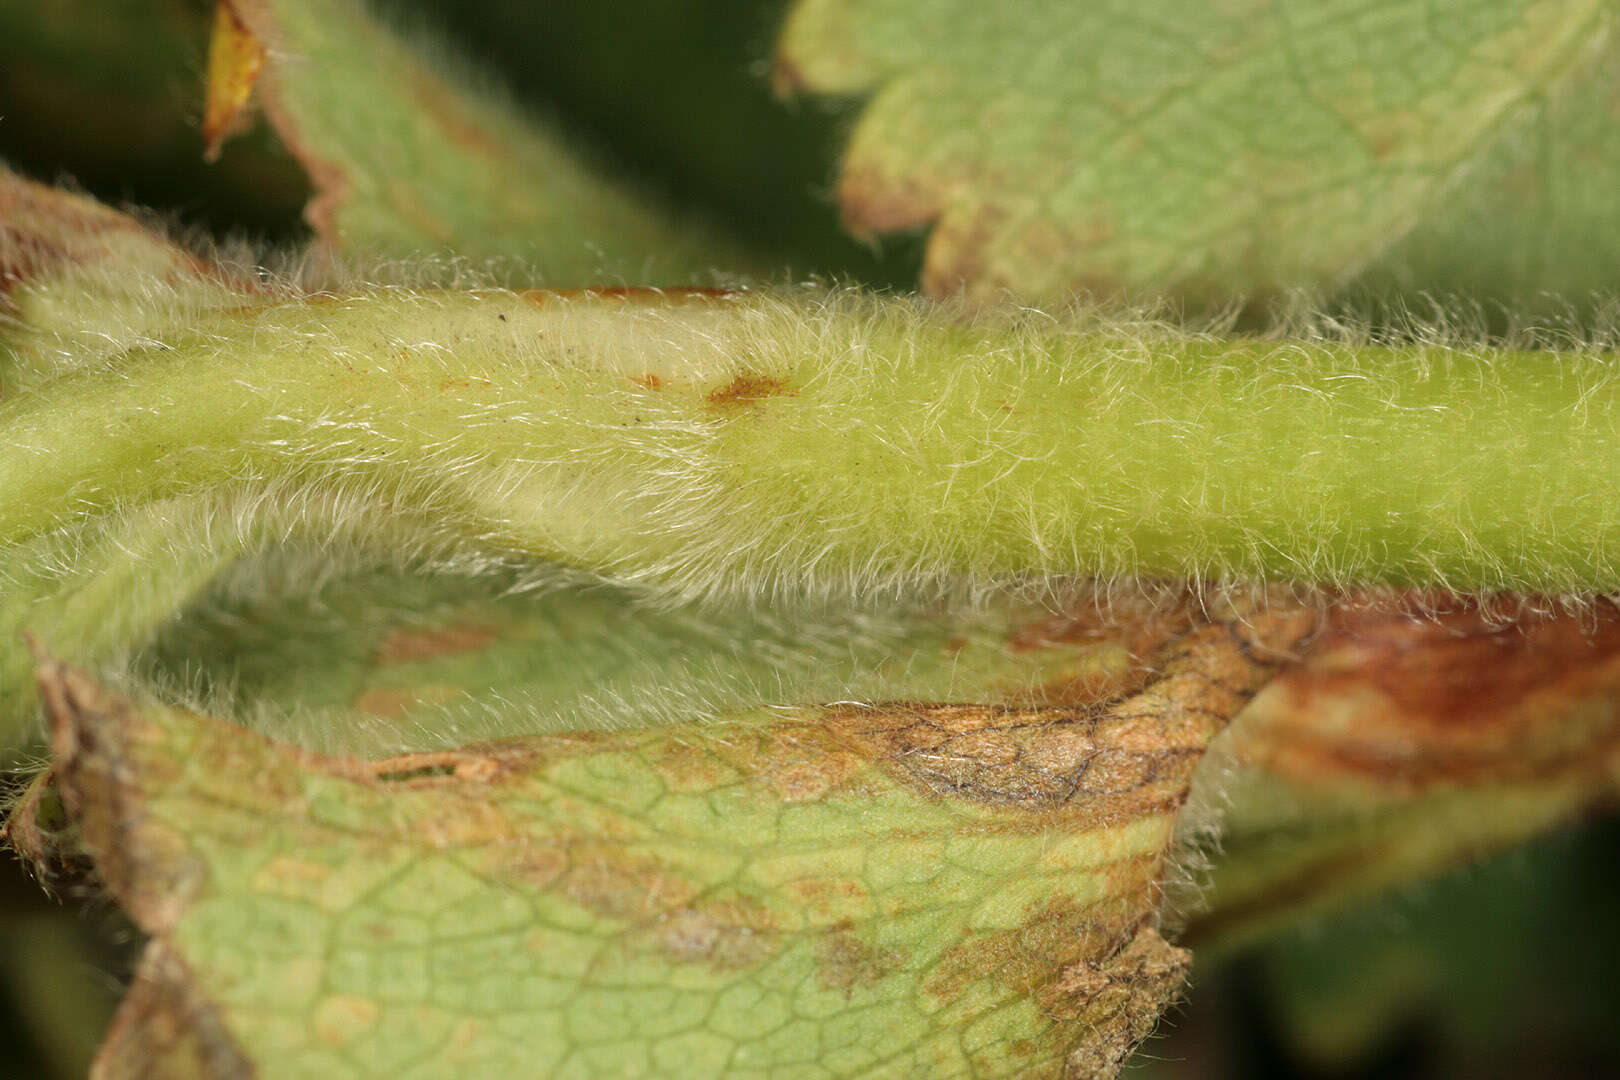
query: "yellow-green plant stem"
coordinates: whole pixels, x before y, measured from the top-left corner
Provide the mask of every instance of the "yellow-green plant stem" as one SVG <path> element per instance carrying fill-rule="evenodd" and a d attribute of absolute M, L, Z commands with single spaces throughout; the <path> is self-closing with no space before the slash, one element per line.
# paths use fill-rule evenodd
<path fill-rule="evenodd" d="M 1094 321 L 966 324 L 914 304 L 849 296 L 786 298 L 762 295 L 639 305 L 613 298 L 405 291 L 304 299 L 212 314 L 188 331 L 60 377 L 0 405 L 0 536 L 13 544 L 91 517 L 203 492 L 240 493 L 220 514 L 253 516 L 265 490 L 368 500 L 363 530 L 395 530 L 405 515 L 447 535 L 691 591 L 762 590 L 831 584 L 910 585 L 926 579 L 1133 575 L 1569 591 L 1620 588 L 1610 537 L 1620 499 L 1620 429 L 1613 359 L 1603 354 L 1203 339 Z"/>

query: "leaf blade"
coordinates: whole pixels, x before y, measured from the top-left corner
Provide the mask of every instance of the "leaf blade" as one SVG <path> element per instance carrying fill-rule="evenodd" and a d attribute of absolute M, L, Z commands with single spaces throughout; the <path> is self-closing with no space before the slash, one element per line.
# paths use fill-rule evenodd
<path fill-rule="evenodd" d="M 1452 4 L 1441 14 L 1420 3 L 1224 7 L 1178 2 L 984 10 L 950 0 L 903 0 L 854 6 L 842 0 L 804 0 L 794 11 L 780 45 L 780 78 L 824 93 L 876 92 L 848 147 L 839 186 L 846 217 L 859 232 L 934 226 L 923 281 L 928 290 L 994 300 L 1006 291 L 1028 302 L 1054 302 L 1080 289 L 1107 295 L 1147 289 L 1210 303 L 1304 285 L 1339 285 L 1405 233 L 1527 103 L 1592 58 L 1610 15 L 1603 2 Z"/>
<path fill-rule="evenodd" d="M 1272 671 L 1252 650 L 1290 647 L 1313 620 L 1245 611 L 1174 640 L 1158 680 L 1108 709 L 1129 723 L 1107 723 L 1088 710 L 921 706 L 813 708 L 710 725 L 530 738 L 395 762 L 321 758 L 176 709 L 134 706 L 51 661 L 41 669 L 63 794 L 104 882 L 155 942 L 156 957 L 193 973 L 181 999 L 211 1002 L 236 1048 L 260 1065 L 374 1076 L 409 1065 L 428 1075 L 522 1066 L 666 1076 L 672 1066 L 742 1076 L 813 1061 L 837 1075 L 1033 1076 L 1116 1071 L 1177 987 L 1187 959 L 1157 935 L 1154 910 L 1176 816 L 1201 747 Z"/>
<path fill-rule="evenodd" d="M 256 85 L 257 98 L 278 135 L 304 167 L 315 190 L 304 214 L 328 249 L 367 258 L 414 258 L 449 254 L 479 265 L 504 260 L 537 270 L 548 284 L 574 286 L 599 283 L 710 284 L 716 272 L 748 270 L 748 255 L 696 224 L 667 217 L 642 198 L 595 173 L 558 135 L 493 94 L 478 94 L 392 32 L 355 1 L 316 5 L 299 0 L 219 0 L 220 20 L 240 31 L 215 37 L 218 60 L 209 89 L 225 118 L 244 81 Z M 247 41 L 268 49 L 262 73 L 230 59 Z"/>

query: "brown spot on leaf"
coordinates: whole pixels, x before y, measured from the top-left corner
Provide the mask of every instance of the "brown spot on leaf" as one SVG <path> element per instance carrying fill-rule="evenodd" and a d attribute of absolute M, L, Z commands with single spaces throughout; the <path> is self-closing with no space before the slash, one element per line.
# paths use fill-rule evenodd
<path fill-rule="evenodd" d="M 902 958 L 895 951 L 876 947 L 864 941 L 854 933 L 848 924 L 841 924 L 828 929 L 817 946 L 816 963 L 820 985 L 824 988 L 843 992 L 846 997 L 852 997 L 856 991 L 869 989 L 878 985 L 900 964 Z"/>
<path fill-rule="evenodd" d="M 983 206 L 974 213 L 966 213 L 959 209 L 942 214 L 928 240 L 921 277 L 922 291 L 933 296 L 977 300 L 1006 298 L 1010 291 L 1002 275 L 986 262 L 986 253 L 992 248 L 995 237 L 1006 227 L 1006 214 L 997 207 Z"/>
<path fill-rule="evenodd" d="M 705 398 L 711 408 L 722 410 L 736 407 L 788 392 L 786 381 L 782 378 L 753 373 L 741 373 L 724 385 L 711 390 Z"/>
<path fill-rule="evenodd" d="M 436 126 L 448 140 L 473 155 L 486 159 L 491 169 L 509 169 L 513 167 L 513 156 L 508 148 L 481 127 L 477 119 L 445 80 L 423 64 L 417 63 L 404 81 L 410 87 L 418 116 Z"/>
<path fill-rule="evenodd" d="M 585 848 L 569 852 L 569 865 L 561 883 L 561 891 L 576 903 L 604 916 L 633 924 L 649 924 L 676 910 L 689 907 L 698 894 L 697 887 L 656 860 L 631 857 L 604 847 L 595 849 Z"/>
<path fill-rule="evenodd" d="M 497 866 L 498 873 L 526 890 L 541 891 L 549 890 L 563 877 L 569 866 L 569 854 L 562 846 L 550 843 L 530 843 L 519 846 L 504 856 Z"/>
<path fill-rule="evenodd" d="M 740 777 L 738 770 L 712 753 L 707 747 L 693 742 L 673 741 L 659 745 L 653 763 L 666 789 L 673 793 L 696 791 L 711 791 L 725 784 L 737 781 Z"/>
<path fill-rule="evenodd" d="M 502 774 L 504 770 L 501 763 L 493 758 L 461 751 L 444 751 L 407 754 L 370 763 L 372 775 L 376 782 L 414 787 L 426 786 L 433 781 L 441 779 L 461 784 L 488 783 Z"/>
<path fill-rule="evenodd" d="M 959 999 L 971 985 L 998 1001 L 1032 1000 L 1049 1023 L 1043 1037 L 1025 1046 L 1022 1057 L 1070 1055 L 1065 1076 L 1111 1076 L 1151 1029 L 1161 1011 L 1180 988 L 1190 963 L 1190 954 L 1167 944 L 1151 924 L 1152 892 L 1146 887 L 1157 871 L 1157 859 L 1135 861 L 1141 887 L 1115 893 L 1135 900 L 1098 907 L 1065 895 L 1054 896 L 1033 907 L 1024 923 L 1005 929 L 985 932 L 965 931 L 962 940 L 947 950 L 922 983 L 923 993 L 946 1006 Z"/>
<path fill-rule="evenodd" d="M 769 80 L 773 93 L 780 99 L 785 100 L 805 92 L 809 87 L 809 83 L 796 63 L 783 52 L 777 51 L 771 59 Z"/>
<path fill-rule="evenodd" d="M 617 946 L 631 950 L 651 948 L 675 961 L 703 965 L 721 972 L 756 966 L 777 948 L 776 926 L 770 912 L 750 897 L 720 894 L 702 887 L 654 857 L 627 853 L 597 831 L 589 836 L 565 834 L 546 844 L 527 843 L 493 865 L 492 869 L 524 890 L 556 893 L 596 915 L 624 924 Z M 542 930 L 532 937 L 532 948 L 545 948 L 548 937 Z"/>
<path fill-rule="evenodd" d="M 1058 812 L 1094 823 L 1174 810 L 1185 800 L 1191 771 L 1207 744 L 1273 675 L 1292 646 L 1309 635 L 1316 625 L 1315 609 L 1279 604 L 1234 613 L 1229 620 L 1199 624 L 1163 641 L 1142 685 L 1114 699 L 1079 707 L 933 704 L 904 702 L 827 707 L 823 714 L 827 729 L 868 758 L 910 783 L 933 794 L 1045 813 Z M 1051 823 L 1038 819 L 1030 827 L 1044 828 Z"/>
<path fill-rule="evenodd" d="M 946 950 L 922 984 L 924 993 L 946 1005 L 958 999 L 973 982 L 990 981 L 1012 996 L 1031 997 L 1056 980 L 1064 968 L 1104 952 L 1108 945 L 1145 916 L 1142 910 L 1121 911 L 1112 923 L 1070 895 L 1051 896 L 1032 908 L 1024 922 L 1004 930 L 978 932 L 965 928 L 961 940 Z"/>
<path fill-rule="evenodd" d="M 377 648 L 375 660 L 378 665 L 387 666 L 419 662 L 445 656 L 475 652 L 489 645 L 496 637 L 495 631 L 489 627 L 473 624 L 459 624 L 439 627 L 409 627 L 396 629 L 387 635 Z"/>
<path fill-rule="evenodd" d="M 940 212 L 940 193 L 935 183 L 914 174 L 901 178 L 890 175 L 884 170 L 856 161 L 848 161 L 835 185 L 842 225 L 858 238 L 871 238 L 883 233 L 909 231 L 922 228 L 934 222 Z M 931 240 L 930 257 L 935 246 Z"/>
<path fill-rule="evenodd" d="M 1056 991 L 1072 1000 L 1083 994 L 1085 1035 L 1077 1040 L 1068 1056 L 1066 1074 L 1074 1077 L 1115 1076 L 1145 1038 L 1151 1033 L 1164 1009 L 1180 990 L 1191 964 L 1191 954 L 1166 942 L 1153 927 L 1145 927 L 1132 937 L 1126 947 L 1105 961 L 1086 961 L 1067 970 Z"/>
<path fill-rule="evenodd" d="M 808 877 L 783 882 L 782 891 L 803 907 L 813 916 L 846 909 L 852 905 L 864 905 L 870 895 L 866 887 L 857 881 L 845 878 Z"/>
<path fill-rule="evenodd" d="M 867 767 L 868 762 L 862 755 L 820 747 L 806 752 L 805 744 L 790 740 L 778 742 L 782 752 L 780 758 L 765 757 L 762 761 L 767 782 L 779 799 L 787 803 L 810 802 L 819 800 Z"/>
<path fill-rule="evenodd" d="M 381 1014 L 381 1008 L 375 1000 L 355 995 L 328 995 L 317 1004 L 310 1020 L 317 1039 L 326 1046 L 339 1048 L 364 1035 L 375 1025 Z"/>

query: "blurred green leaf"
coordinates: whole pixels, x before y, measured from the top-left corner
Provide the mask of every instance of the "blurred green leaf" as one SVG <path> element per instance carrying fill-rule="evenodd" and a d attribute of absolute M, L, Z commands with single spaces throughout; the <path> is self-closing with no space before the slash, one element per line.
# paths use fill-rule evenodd
<path fill-rule="evenodd" d="M 1054 303 L 1075 292 L 1151 291 L 1215 303 L 1296 286 L 1339 286 L 1409 233 L 1502 138 L 1556 118 L 1532 108 L 1599 60 L 1612 13 L 1608 0 L 1386 0 L 1380 3 L 1199 4 L 1176 0 L 1077 6 L 1059 2 L 995 7 L 958 0 L 801 0 L 783 33 L 777 73 L 786 84 L 825 94 L 872 95 L 846 153 L 838 188 L 846 222 L 859 232 L 882 232 L 933 225 L 923 283 L 932 292 Z M 1412 287 L 1441 291 L 1477 278 L 1450 260 Z M 1595 186 L 1561 193 L 1597 195 L 1599 203 L 1556 207 L 1576 222 L 1609 202 Z M 1585 154 L 1549 126 L 1545 161 Z"/>
<path fill-rule="evenodd" d="M 584 165 L 556 134 L 497 95 L 468 90 L 469 73 L 459 79 L 383 26 L 358 0 L 221 0 L 223 22 L 238 29 L 213 39 L 223 49 L 247 35 L 269 46 L 255 95 L 277 133 L 308 174 L 316 191 L 305 212 L 322 243 L 341 252 L 398 258 L 451 253 L 478 266 L 491 260 L 517 261 L 553 285 L 712 283 L 716 272 L 747 270 L 751 263 L 733 247 L 694 224 L 676 223 Z M 211 68 L 217 88 L 241 76 L 227 63 Z"/>

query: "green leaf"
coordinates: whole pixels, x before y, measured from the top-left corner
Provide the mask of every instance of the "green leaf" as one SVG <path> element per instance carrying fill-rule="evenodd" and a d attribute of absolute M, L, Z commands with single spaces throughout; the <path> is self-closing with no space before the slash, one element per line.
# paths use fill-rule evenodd
<path fill-rule="evenodd" d="M 1187 960 L 1155 931 L 1159 884 L 1178 811 L 1203 745 L 1272 672 L 1254 652 L 1290 648 L 1311 620 L 1265 614 L 1252 603 L 1171 636 L 1162 666 L 1144 687 L 1102 708 L 852 704 L 745 712 L 720 723 L 535 737 L 378 761 L 318 757 L 180 709 L 134 705 L 51 661 L 39 673 L 52 721 L 56 781 L 103 882 L 154 942 L 100 1060 L 100 1074 L 419 1076 L 530 1071 L 560 1076 L 1111 1076 L 1177 988 Z"/>
<path fill-rule="evenodd" d="M 229 131 L 244 82 L 253 85 L 271 125 L 308 174 L 316 190 L 305 214 L 327 247 L 356 255 L 398 258 L 450 253 L 472 264 L 516 260 L 551 284 L 640 283 L 662 285 L 712 282 L 715 272 L 747 270 L 750 262 L 737 249 L 694 224 L 675 222 L 588 167 L 559 136 L 497 95 L 467 90 L 468 77 L 432 60 L 378 22 L 358 0 L 220 0 L 211 88 L 210 135 L 215 141 Z"/>
<path fill-rule="evenodd" d="M 545 566 L 485 566 L 462 572 L 296 543 L 236 562 L 171 616 L 130 662 L 136 681 L 178 697 L 207 700 L 211 710 L 305 747 L 369 753 L 452 746 L 471 738 L 696 721 L 769 702 L 849 700 L 984 701 L 1054 704 L 1073 699 L 1076 685 L 1103 685 L 1130 675 L 1130 652 L 1103 637 L 1079 650 L 1074 642 L 1025 641 L 1018 635 L 1047 616 L 1039 605 L 1005 599 L 968 606 L 899 601 L 862 603 L 843 596 L 678 604 L 654 592 Z"/>
<path fill-rule="evenodd" d="M 1007 289 L 1026 302 L 1050 302 L 1078 291 L 1153 290 L 1210 302 L 1302 285 L 1339 285 L 1407 234 L 1505 133 L 1534 118 L 1529 107 L 1593 64 L 1611 17 L 1608 0 L 1383 0 L 1377 3 L 1210 4 L 1179 0 L 1132 3 L 987 6 L 960 0 L 800 0 L 783 36 L 777 70 L 784 83 L 826 93 L 873 95 L 847 151 L 838 193 L 849 226 L 866 233 L 932 227 L 924 284 L 932 292 L 997 298 Z M 1445 288 L 1448 282 L 1419 281 L 1418 288 Z"/>
<path fill-rule="evenodd" d="M 1620 52 L 1608 36 L 1596 63 L 1575 66 L 1552 95 L 1532 103 L 1523 119 L 1508 129 L 1449 195 L 1430 208 L 1418 226 L 1357 281 L 1358 287 L 1372 293 L 1410 297 L 1419 292 L 1455 293 L 1499 308 L 1517 321 L 1575 314 L 1587 323 L 1611 301 L 1620 275 L 1620 207 L 1613 195 L 1620 175 L 1620 126 L 1613 121 L 1620 106 Z"/>
<path fill-rule="evenodd" d="M 786 0 L 667 0 L 637 6 L 632 19 L 617 5 L 536 4 L 528 0 L 485 0 L 473 6 L 453 0 L 381 0 L 386 10 L 398 12 L 407 24 L 442 25 L 448 37 L 516 93 L 559 119 L 614 165 L 721 223 L 773 268 L 790 268 L 794 277 L 818 276 L 901 290 L 913 290 L 921 258 L 921 245 L 863 243 L 842 232 L 825 188 L 850 118 L 845 109 L 782 102 L 760 75 L 760 61 L 785 12 Z"/>

